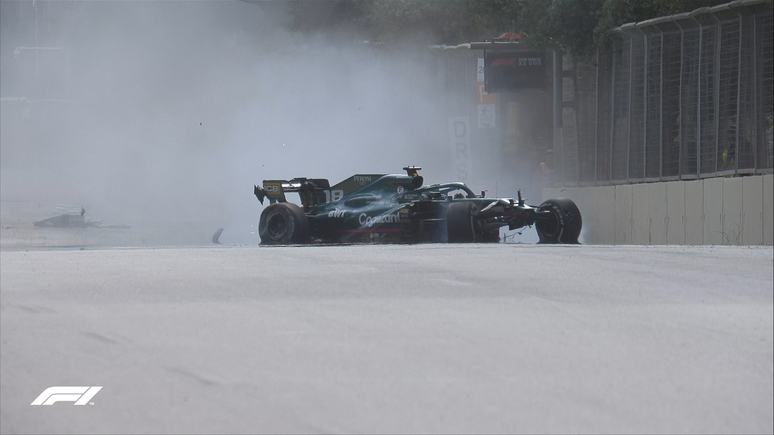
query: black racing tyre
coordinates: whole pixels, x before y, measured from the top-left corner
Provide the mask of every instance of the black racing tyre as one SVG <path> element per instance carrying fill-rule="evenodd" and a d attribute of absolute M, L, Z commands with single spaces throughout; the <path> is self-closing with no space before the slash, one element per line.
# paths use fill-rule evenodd
<path fill-rule="evenodd" d="M 264 209 L 261 215 L 259 225 L 259 233 L 262 245 L 277 245 L 298 244 L 307 242 L 309 237 L 309 223 L 307 218 L 302 209 L 298 206 L 294 204 L 285 202 L 279 202 L 270 205 Z"/>
<path fill-rule="evenodd" d="M 448 206 L 446 219 L 447 223 L 448 243 L 471 243 L 476 241 L 476 231 L 473 213 L 476 209 L 475 203 L 469 201 L 453 202 Z"/>
<path fill-rule="evenodd" d="M 538 209 L 538 213 L 545 212 L 549 212 L 550 216 L 539 217 L 536 222 L 536 228 L 540 239 L 539 243 L 556 244 L 560 243 L 567 244 L 579 244 L 578 239 L 580 235 L 582 227 L 582 219 L 581 214 L 577 206 L 572 200 L 564 198 L 552 199 L 543 202 Z"/>

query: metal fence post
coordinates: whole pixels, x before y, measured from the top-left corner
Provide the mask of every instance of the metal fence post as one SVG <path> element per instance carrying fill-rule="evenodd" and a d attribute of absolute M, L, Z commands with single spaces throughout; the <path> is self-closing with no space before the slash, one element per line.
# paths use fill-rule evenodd
<path fill-rule="evenodd" d="M 661 101 L 660 104 L 661 109 L 659 119 L 659 180 L 663 180 L 664 166 L 663 156 L 664 140 L 664 65 L 664 59 L 665 43 L 663 30 L 657 26 L 660 33 L 661 41 L 660 60 L 659 62 L 660 66 L 659 81 L 660 79 L 659 88 L 660 88 L 659 97 Z"/>
<path fill-rule="evenodd" d="M 754 172 L 758 172 L 759 166 L 759 161 L 758 124 L 759 119 L 758 106 L 758 92 L 754 92 L 758 87 L 758 62 L 757 55 L 758 47 L 757 28 L 758 24 L 753 12 L 753 27 L 752 31 L 753 47 L 752 57 L 753 61 L 753 65 L 752 69 L 753 73 L 753 89 L 752 96 L 753 100 L 752 104 L 753 108 L 753 132 L 752 143 L 754 144 L 753 151 Z"/>
<path fill-rule="evenodd" d="M 595 76 L 595 91 L 595 106 L 594 110 L 595 114 L 594 145 L 594 175 L 593 180 L 595 186 L 598 181 L 598 169 L 599 135 L 599 118 L 600 120 L 599 111 L 599 94 L 600 78 L 599 65 L 600 61 L 599 48 L 596 49 Z"/>
<path fill-rule="evenodd" d="M 625 174 L 626 181 L 630 180 L 631 143 L 632 127 L 633 91 L 633 56 L 634 58 L 633 42 L 631 37 L 628 33 L 624 33 L 628 39 L 629 49 L 628 90 L 627 106 L 628 106 L 627 112 L 626 159 L 625 164 L 626 170 Z"/>
<path fill-rule="evenodd" d="M 609 181 L 613 182 L 613 153 L 615 134 L 615 108 L 616 86 L 616 58 L 618 57 L 618 53 L 614 49 L 612 56 L 612 66 L 611 85 L 610 108 L 611 106 L 610 115 L 610 140 L 609 159 L 608 170 Z"/>
<path fill-rule="evenodd" d="M 701 70 L 704 51 L 703 46 L 703 26 L 701 22 L 696 19 L 694 13 L 689 16 L 699 25 L 699 50 L 697 64 L 698 71 L 697 90 L 697 107 L 696 111 L 697 129 L 696 137 L 697 171 L 697 176 L 700 176 L 702 169 L 702 122 L 701 116 L 702 98 L 701 88 L 702 80 Z"/>
<path fill-rule="evenodd" d="M 736 105 L 735 126 L 736 124 L 734 151 L 734 173 L 736 174 L 739 168 L 740 152 L 739 140 L 740 136 L 740 131 L 742 127 L 740 116 L 741 112 L 742 82 L 742 63 L 743 35 L 742 16 L 737 9 L 733 10 L 737 14 L 739 22 L 739 38 L 738 49 L 737 72 L 737 98 Z"/>
<path fill-rule="evenodd" d="M 719 161 L 718 156 L 720 155 L 719 151 L 720 143 L 719 137 L 720 133 L 719 125 L 720 111 L 720 98 L 721 58 L 722 35 L 721 32 L 720 21 L 714 13 L 710 15 L 715 19 L 717 27 L 717 35 L 715 47 L 715 71 L 716 71 L 713 89 L 713 104 L 715 108 L 714 117 L 714 123 L 713 128 L 714 132 L 715 158 L 715 168 L 714 172 L 717 173 L 719 168 Z"/>
<path fill-rule="evenodd" d="M 679 102 L 679 115 L 680 123 L 678 126 L 678 136 L 680 139 L 678 143 L 678 152 L 677 173 L 678 179 L 682 179 L 683 175 L 683 160 L 685 136 L 684 132 L 684 128 L 686 121 L 684 116 L 683 109 L 686 103 L 683 99 L 683 81 L 685 61 L 685 56 L 686 52 L 685 47 L 685 29 L 680 25 L 678 19 L 673 21 L 680 29 L 680 54 L 681 58 L 680 62 L 679 83 L 679 91 L 680 95 Z"/>
<path fill-rule="evenodd" d="M 647 178 L 647 164 L 648 134 L 648 98 L 648 90 L 647 86 L 649 77 L 648 72 L 648 44 L 649 40 L 647 34 L 639 27 L 635 27 L 643 35 L 643 116 L 643 122 L 642 159 L 642 177 L 643 179 Z"/>

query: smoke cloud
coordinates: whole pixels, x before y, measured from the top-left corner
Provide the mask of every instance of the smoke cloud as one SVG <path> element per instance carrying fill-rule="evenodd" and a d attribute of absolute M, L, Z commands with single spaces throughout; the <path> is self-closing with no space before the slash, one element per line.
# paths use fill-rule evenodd
<path fill-rule="evenodd" d="M 2 2 L 1 90 L 3 95 L 0 192 L 4 200 L 24 200 L 83 205 L 91 212 L 114 222 L 133 224 L 137 222 L 190 223 L 216 227 L 234 228 L 247 236 L 249 224 L 256 224 L 262 207 L 252 194 L 252 186 L 266 179 L 303 176 L 329 178 L 333 184 L 355 173 L 397 173 L 407 164 L 424 166 L 427 181 L 446 181 L 450 160 L 446 135 L 446 118 L 432 52 L 422 46 L 417 50 L 389 50 L 333 33 L 308 35 L 287 32 L 281 24 L 288 19 L 280 9 L 241 2 L 37 2 Z"/>

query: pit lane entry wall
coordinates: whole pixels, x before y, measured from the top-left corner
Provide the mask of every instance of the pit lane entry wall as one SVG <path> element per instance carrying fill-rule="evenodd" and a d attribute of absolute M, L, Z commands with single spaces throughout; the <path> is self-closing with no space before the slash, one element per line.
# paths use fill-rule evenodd
<path fill-rule="evenodd" d="M 580 242 L 587 244 L 626 244 L 647 245 L 670 244 L 703 245 L 774 245 L 774 174 L 752 176 L 727 178 L 711 178 L 699 180 L 583 187 L 547 188 L 543 190 L 543 199 L 563 197 L 572 199 L 577 203 L 583 216 L 584 228 Z"/>

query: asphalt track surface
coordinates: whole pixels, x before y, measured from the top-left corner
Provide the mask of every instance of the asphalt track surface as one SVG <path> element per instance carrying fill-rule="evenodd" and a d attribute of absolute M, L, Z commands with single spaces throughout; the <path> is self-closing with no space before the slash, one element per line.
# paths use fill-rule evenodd
<path fill-rule="evenodd" d="M 403 245 L 51 250 L 0 250 L 0 405 L 0 430 L 4 433 L 350 433 L 524 433 L 773 433 L 773 247 L 556 246 L 499 244 L 495 245 Z M 50 386 L 103 386 L 86 406 L 61 401 L 49 406 L 31 406 L 34 399 Z"/>

